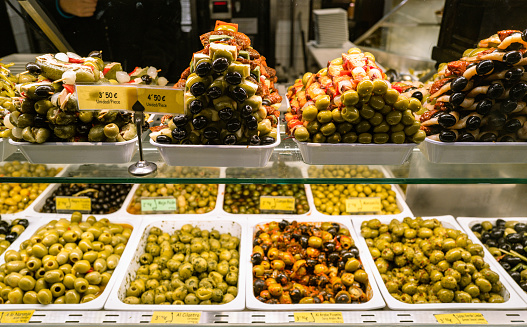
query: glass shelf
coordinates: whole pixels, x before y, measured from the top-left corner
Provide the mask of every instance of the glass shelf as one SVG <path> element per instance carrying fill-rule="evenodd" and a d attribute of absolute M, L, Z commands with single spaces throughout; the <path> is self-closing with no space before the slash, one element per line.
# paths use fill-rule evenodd
<path fill-rule="evenodd" d="M 417 149 L 413 151 L 408 161 L 404 165 L 388 166 L 383 167 L 388 171 L 388 175 L 382 178 L 370 178 L 337 176 L 333 177 L 310 177 L 308 173 L 309 165 L 305 164 L 296 145 L 291 139 L 286 139 L 282 134 L 282 143 L 274 150 L 269 164 L 264 168 L 230 168 L 222 169 L 223 174 L 204 174 L 203 169 L 196 167 L 185 169 L 180 169 L 182 173 L 172 173 L 168 175 L 163 172 L 171 168 L 165 165 L 158 151 L 148 142 L 144 142 L 144 152 L 146 160 L 155 162 L 160 167 L 160 172 L 153 176 L 141 177 L 136 177 L 129 175 L 127 169 L 130 164 L 138 160 L 138 153 L 134 157 L 132 162 L 126 164 L 112 165 L 97 164 L 75 165 L 65 165 L 67 172 L 59 177 L 0 177 L 0 183 L 11 182 L 54 183 L 184 183 L 188 184 L 201 183 L 219 183 L 234 184 L 247 183 L 270 184 L 342 184 L 365 183 L 392 184 L 477 184 L 481 183 L 502 184 L 527 184 L 527 164 L 437 164 L 429 162 L 423 154 Z M 9 157 L 6 162 L 16 160 L 25 161 L 23 155 L 18 152 Z M 380 169 L 382 167 L 373 165 L 369 168 Z"/>

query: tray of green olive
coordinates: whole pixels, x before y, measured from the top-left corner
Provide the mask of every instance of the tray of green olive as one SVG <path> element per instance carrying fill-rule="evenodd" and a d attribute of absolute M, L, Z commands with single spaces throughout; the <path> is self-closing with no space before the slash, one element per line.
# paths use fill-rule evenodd
<path fill-rule="evenodd" d="M 31 224 L 27 231 L 5 252 L 0 261 L 0 310 L 97 310 L 102 309 L 116 279 L 124 273 L 125 263 L 130 260 L 139 237 L 138 228 L 141 222 L 140 218 L 134 220 L 114 218 L 110 221 L 106 218 L 83 215 L 77 212 L 68 217 L 59 215 L 54 218 L 47 218 Z"/>
<path fill-rule="evenodd" d="M 337 217 L 329 219 L 324 217 L 305 217 L 291 218 L 283 215 L 276 220 L 252 219 L 248 230 L 251 237 L 246 247 L 252 249 L 252 255 L 244 258 L 242 263 L 252 268 L 251 276 L 247 278 L 247 309 L 264 310 L 367 310 L 383 308 L 385 305 L 380 292 L 372 277 L 371 267 L 363 264 L 361 255 L 366 251 L 355 243 L 356 237 L 349 220 Z"/>
<path fill-rule="evenodd" d="M 245 309 L 245 280 L 247 265 L 242 261 L 248 256 L 247 249 L 239 244 L 246 244 L 245 219 L 201 218 L 181 215 L 177 220 L 168 218 L 163 219 L 153 216 L 144 219 L 141 229 L 142 234 L 139 243 L 120 280 L 113 289 L 105 306 L 106 310 L 148 311 L 159 310 L 184 311 L 230 311 Z"/>
<path fill-rule="evenodd" d="M 469 237 L 475 243 L 484 245 L 484 251 L 488 257 L 493 257 L 499 264 L 497 267 L 501 274 L 514 288 L 522 299 L 527 303 L 527 259 L 524 244 L 527 244 L 527 217 L 521 217 L 491 218 L 467 217 L 458 217 L 457 220 Z"/>
<path fill-rule="evenodd" d="M 389 308 L 393 310 L 465 310 L 469 309 L 504 310 L 523 309 L 527 307 L 506 278 L 500 275 L 495 261 L 484 257 L 485 253 L 483 246 L 470 240 L 461 227 L 452 216 L 401 218 L 379 216 L 375 219 L 359 217 L 353 219 L 355 231 L 361 234 L 359 241 L 361 245 L 369 248 L 369 252 L 363 258 L 367 264 L 375 267 L 373 274 Z"/>

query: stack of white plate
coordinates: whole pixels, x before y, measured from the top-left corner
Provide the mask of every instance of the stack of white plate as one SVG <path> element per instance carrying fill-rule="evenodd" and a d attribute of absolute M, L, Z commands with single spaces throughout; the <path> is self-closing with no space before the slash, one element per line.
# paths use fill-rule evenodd
<path fill-rule="evenodd" d="M 333 8 L 331 9 L 325 9 L 313 10 L 315 27 L 315 39 L 317 47 L 341 47 L 349 38 L 348 27 L 347 12 L 340 8 Z"/>

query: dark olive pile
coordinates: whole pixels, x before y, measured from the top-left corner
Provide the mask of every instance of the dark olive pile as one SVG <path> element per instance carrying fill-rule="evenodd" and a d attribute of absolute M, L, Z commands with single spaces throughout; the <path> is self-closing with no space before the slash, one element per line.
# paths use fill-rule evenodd
<path fill-rule="evenodd" d="M 494 225 L 491 222 L 487 221 L 473 225 L 471 229 L 474 233 L 485 245 L 491 253 L 498 261 L 501 265 L 520 286 L 523 290 L 527 292 L 527 257 L 527 224 L 514 221 L 506 221 L 502 219 L 498 219 Z"/>
<path fill-rule="evenodd" d="M 132 186 L 131 184 L 61 184 L 46 201 L 41 211 L 45 213 L 56 213 L 56 205 L 55 196 L 86 196 L 92 199 L 91 208 L 91 214 L 108 214 L 117 211 L 122 205 Z"/>
<path fill-rule="evenodd" d="M 2 221 L 0 216 L 0 254 L 4 252 L 24 231 L 28 227 L 29 223 L 27 219 L 16 219 L 10 222 L 3 220 Z"/>

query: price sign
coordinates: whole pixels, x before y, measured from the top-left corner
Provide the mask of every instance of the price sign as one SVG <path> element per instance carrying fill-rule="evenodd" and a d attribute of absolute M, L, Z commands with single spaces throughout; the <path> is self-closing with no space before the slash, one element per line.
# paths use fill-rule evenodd
<path fill-rule="evenodd" d="M 344 323 L 343 317 L 341 312 L 295 312 L 294 315 L 295 322 L 304 323 L 308 322 L 315 323 Z"/>
<path fill-rule="evenodd" d="M 57 213 L 71 213 L 77 211 L 83 213 L 91 213 L 91 198 L 87 197 L 78 197 L 56 196 L 55 199 L 56 205 L 56 209 Z"/>
<path fill-rule="evenodd" d="M 380 197 L 363 198 L 357 197 L 353 197 L 355 198 L 350 198 L 346 199 L 346 213 L 357 213 L 374 212 L 378 212 L 382 211 L 382 206 Z"/>
<path fill-rule="evenodd" d="M 260 211 L 277 212 L 294 213 L 295 209 L 295 198 L 290 196 L 260 196 Z"/>
<path fill-rule="evenodd" d="M 26 311 L 12 311 L 0 312 L 0 323 L 21 323 L 28 324 L 35 310 L 28 310 Z"/>
<path fill-rule="evenodd" d="M 173 197 L 154 197 L 150 198 L 146 197 L 141 199 L 141 209 L 142 213 L 159 213 L 161 212 L 172 213 L 177 210 L 176 199 Z"/>
<path fill-rule="evenodd" d="M 184 89 L 164 88 L 154 88 L 138 87 L 137 90 L 138 101 L 144 106 L 146 112 L 176 114 L 184 114 Z"/>
<path fill-rule="evenodd" d="M 489 324 L 481 313 L 456 313 L 454 314 L 436 314 L 434 315 L 439 324 L 473 324 L 477 325 L 484 324 Z"/>
<path fill-rule="evenodd" d="M 201 312 L 171 312 L 155 311 L 152 316 L 150 323 L 175 324 L 198 324 L 200 320 L 201 316 Z"/>
<path fill-rule="evenodd" d="M 137 100 L 137 87 L 132 86 L 112 85 L 84 85 L 76 85 L 76 89 L 79 108 L 81 110 L 102 110 L 106 109 L 115 110 L 131 110 L 132 106 Z"/>

